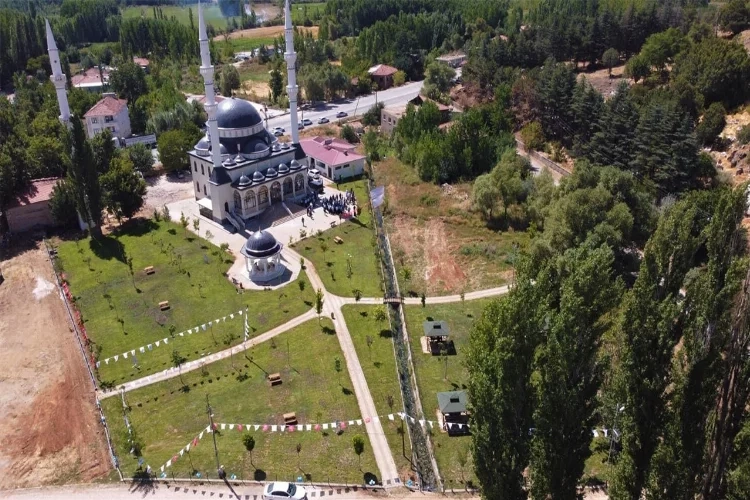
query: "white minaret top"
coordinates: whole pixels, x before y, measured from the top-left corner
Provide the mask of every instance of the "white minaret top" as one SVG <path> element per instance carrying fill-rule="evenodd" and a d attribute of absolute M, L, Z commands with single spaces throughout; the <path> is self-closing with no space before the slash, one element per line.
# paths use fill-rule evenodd
<path fill-rule="evenodd" d="M 66 90 L 66 78 L 61 68 L 59 53 L 49 22 L 45 20 L 48 51 L 52 72 L 51 80 L 55 86 L 60 112 L 59 118 L 64 125 L 71 127 L 70 118 L 70 112 Z"/>
<path fill-rule="evenodd" d="M 292 19 L 290 5 L 290 0 L 285 0 L 285 34 L 286 50 L 284 56 L 287 66 L 287 70 L 288 84 L 286 88 L 289 99 L 290 112 L 291 116 L 291 131 L 292 143 L 296 145 L 299 144 L 298 122 L 297 111 L 297 103 L 298 87 L 296 81 L 296 54 L 294 50 L 294 45 Z"/>
<path fill-rule="evenodd" d="M 214 167 L 222 165 L 219 137 L 218 126 L 216 119 L 217 104 L 216 104 L 213 80 L 214 76 L 214 67 L 211 63 L 209 43 L 201 5 L 199 2 L 198 8 L 199 36 L 201 60 L 200 72 L 204 80 L 205 92 L 205 103 L 204 107 L 208 116 L 208 131 L 211 143 L 212 157 Z"/>

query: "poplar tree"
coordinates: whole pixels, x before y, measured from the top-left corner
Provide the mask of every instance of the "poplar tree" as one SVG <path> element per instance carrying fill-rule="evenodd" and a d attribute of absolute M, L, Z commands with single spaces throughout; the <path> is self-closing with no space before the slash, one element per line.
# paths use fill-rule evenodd
<path fill-rule="evenodd" d="M 92 236 L 97 237 L 101 235 L 100 223 L 101 225 L 103 204 L 101 190 L 91 145 L 86 139 L 82 123 L 80 119 L 72 116 L 71 120 L 72 124 L 73 150 L 71 160 L 71 166 L 68 172 L 68 179 L 75 195 L 76 205 L 80 215 L 90 226 Z"/>

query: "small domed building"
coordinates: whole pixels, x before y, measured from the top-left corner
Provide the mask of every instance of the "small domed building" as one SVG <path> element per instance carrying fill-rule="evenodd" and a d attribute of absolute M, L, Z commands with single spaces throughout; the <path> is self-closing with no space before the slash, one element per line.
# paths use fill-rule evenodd
<path fill-rule="evenodd" d="M 252 233 L 240 251 L 246 260 L 246 269 L 251 280 L 257 283 L 266 283 L 282 275 L 286 268 L 280 261 L 280 257 L 282 246 L 271 233 L 262 230 Z"/>
<path fill-rule="evenodd" d="M 213 166 L 210 130 L 195 146 L 193 150 L 189 152 L 196 199 L 199 203 L 201 215 L 222 223 L 231 216 L 243 220 L 258 215 L 273 204 L 286 199 L 304 196 L 307 188 L 306 158 L 301 147 L 279 142 L 275 136 L 265 129 L 262 119 L 255 107 L 247 101 L 233 97 L 222 100 L 217 106 L 216 117 L 222 162 L 220 166 Z"/>

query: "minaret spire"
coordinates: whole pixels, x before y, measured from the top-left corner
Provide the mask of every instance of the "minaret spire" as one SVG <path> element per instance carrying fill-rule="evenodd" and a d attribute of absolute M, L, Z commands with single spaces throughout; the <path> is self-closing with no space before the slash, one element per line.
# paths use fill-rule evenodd
<path fill-rule="evenodd" d="M 66 87 L 66 77 L 62 71 L 58 49 L 48 20 L 45 20 L 46 33 L 48 53 L 52 71 L 51 79 L 55 87 L 60 111 L 59 119 L 64 124 L 69 127 L 71 126 L 70 119 L 70 110 L 67 98 Z"/>
<path fill-rule="evenodd" d="M 200 72 L 204 80 L 205 92 L 205 103 L 204 107 L 207 113 L 208 119 L 208 130 L 211 143 L 212 157 L 214 168 L 222 165 L 218 126 L 216 118 L 216 114 L 217 106 L 215 98 L 214 83 L 214 67 L 211 63 L 209 43 L 201 4 L 199 2 L 198 9 L 199 36 L 201 60 Z"/>
<path fill-rule="evenodd" d="M 286 48 L 284 56 L 287 66 L 287 74 L 288 84 L 286 88 L 289 99 L 291 122 L 291 135 L 293 144 L 299 144 L 299 139 L 297 109 L 297 102 L 298 88 L 296 80 L 296 60 L 297 56 L 294 50 L 294 45 L 292 20 L 290 4 L 290 0 L 285 0 L 285 36 Z"/>

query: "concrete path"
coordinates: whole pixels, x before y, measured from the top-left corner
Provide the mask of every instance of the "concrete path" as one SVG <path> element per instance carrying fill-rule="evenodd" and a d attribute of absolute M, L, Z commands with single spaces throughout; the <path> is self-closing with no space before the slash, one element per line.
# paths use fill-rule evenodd
<path fill-rule="evenodd" d="M 510 290 L 510 286 L 507 285 L 499 287 L 471 292 L 464 293 L 464 300 L 474 300 L 507 294 Z M 357 302 L 355 298 L 335 296 L 345 305 L 354 304 L 372 305 L 383 304 L 384 298 L 367 297 L 363 297 Z M 460 295 L 449 295 L 447 296 L 442 296 L 426 297 L 425 304 L 440 304 L 458 302 L 462 300 Z M 405 305 L 421 305 L 421 297 L 409 297 L 404 299 Z"/>
<path fill-rule="evenodd" d="M 115 390 L 106 392 L 98 391 L 97 398 L 102 399 L 119 395 L 121 391 L 127 392 L 176 377 L 182 373 L 186 373 L 201 368 L 204 364 L 211 363 L 228 358 L 234 354 L 242 352 L 300 325 L 305 322 L 318 317 L 313 309 L 271 330 L 246 341 L 238 345 L 210 355 L 183 364 L 180 371 L 174 367 L 164 371 L 122 384 Z"/>

